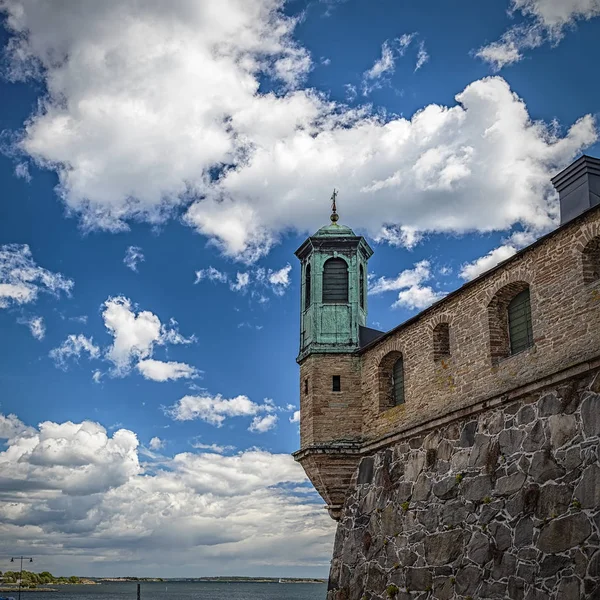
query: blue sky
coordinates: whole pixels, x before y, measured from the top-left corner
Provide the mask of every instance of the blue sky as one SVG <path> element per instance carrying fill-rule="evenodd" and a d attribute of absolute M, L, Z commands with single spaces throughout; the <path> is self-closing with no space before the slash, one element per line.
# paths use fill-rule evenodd
<path fill-rule="evenodd" d="M 338 188 L 340 220 L 366 236 L 375 250 L 370 266 L 369 324 L 385 331 L 557 226 L 557 199 L 548 180 L 583 152 L 598 156 L 597 114 L 600 83 L 589 68 L 597 62 L 600 6 L 595 0 L 500 0 L 492 2 L 316 2 L 266 0 L 195 3 L 80 2 L 76 5 L 3 0 L 0 42 L 4 49 L 0 120 L 0 326 L 2 334 L 0 413 L 0 552 L 36 554 L 40 568 L 81 574 L 196 575 L 221 574 L 326 575 L 334 527 L 290 454 L 297 449 L 299 270 L 293 253 L 308 234 L 328 222 L 330 190 Z"/>

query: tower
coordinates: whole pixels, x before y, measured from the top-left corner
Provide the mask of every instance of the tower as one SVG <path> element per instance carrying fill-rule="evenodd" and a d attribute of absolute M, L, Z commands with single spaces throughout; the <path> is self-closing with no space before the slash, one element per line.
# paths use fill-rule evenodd
<path fill-rule="evenodd" d="M 333 518 L 338 516 L 348 482 L 356 465 L 360 444 L 362 424 L 360 358 L 357 352 L 366 333 L 367 299 L 367 263 L 373 252 L 363 237 L 357 235 L 348 227 L 339 224 L 336 203 L 337 192 L 333 190 L 331 223 L 321 228 L 301 245 L 295 254 L 301 262 L 301 290 L 300 349 L 297 361 L 300 366 L 300 420 L 301 450 L 294 455 L 326 502 Z"/>

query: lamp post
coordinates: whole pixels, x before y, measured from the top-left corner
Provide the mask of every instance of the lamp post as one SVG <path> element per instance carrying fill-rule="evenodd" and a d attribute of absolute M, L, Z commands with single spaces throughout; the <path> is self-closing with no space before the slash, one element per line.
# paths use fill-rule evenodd
<path fill-rule="evenodd" d="M 21 600 L 21 592 L 22 578 L 23 564 L 23 560 L 27 560 L 31 563 L 33 562 L 33 558 L 32 557 L 28 557 L 20 556 L 21 557 L 16 557 L 17 560 L 20 560 L 20 570 L 19 579 L 18 596 L 18 600 Z M 11 562 L 15 561 L 15 557 L 11 557 Z"/>

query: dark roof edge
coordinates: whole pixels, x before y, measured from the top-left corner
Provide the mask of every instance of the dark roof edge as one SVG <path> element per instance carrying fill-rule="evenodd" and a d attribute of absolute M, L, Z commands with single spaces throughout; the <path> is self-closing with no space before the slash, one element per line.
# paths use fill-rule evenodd
<path fill-rule="evenodd" d="M 512 262 L 520 258 L 529 251 L 539 246 L 555 235 L 582 220 L 582 219 L 595 211 L 600 211 L 600 205 L 592 207 L 565 223 L 541 237 L 531 244 L 522 249 L 511 257 L 499 263 L 472 280 L 465 283 L 419 313 L 408 319 L 399 325 L 383 334 L 382 336 L 357 350 L 357 353 L 361 354 L 386 339 L 393 334 L 417 321 L 430 312 L 461 293 L 465 290 L 496 272 Z"/>

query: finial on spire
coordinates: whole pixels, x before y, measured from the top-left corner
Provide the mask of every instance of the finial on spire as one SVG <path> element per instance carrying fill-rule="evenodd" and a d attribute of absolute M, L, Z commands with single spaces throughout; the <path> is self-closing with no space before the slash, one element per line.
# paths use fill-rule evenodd
<path fill-rule="evenodd" d="M 332 202 L 332 213 L 330 217 L 332 223 L 334 223 L 334 224 L 338 221 L 339 217 L 337 213 L 336 198 L 337 200 L 338 191 L 334 188 L 331 198 Z"/>

